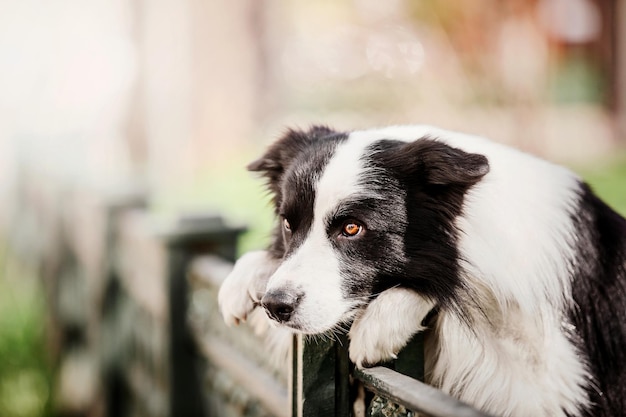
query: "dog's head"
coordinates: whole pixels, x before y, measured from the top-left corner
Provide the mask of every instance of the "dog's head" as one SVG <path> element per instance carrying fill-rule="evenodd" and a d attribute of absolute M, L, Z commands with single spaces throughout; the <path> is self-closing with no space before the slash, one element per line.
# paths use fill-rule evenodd
<path fill-rule="evenodd" d="M 273 250 L 283 261 L 269 280 L 262 302 L 270 317 L 282 324 L 302 333 L 320 333 L 347 323 L 380 292 L 395 286 L 411 288 L 443 307 L 453 304 L 460 284 L 454 219 L 461 214 L 465 192 L 490 170 L 485 156 L 465 152 L 430 137 L 416 137 L 411 141 L 353 133 L 340 133 L 324 127 L 314 127 L 308 131 L 290 131 L 270 148 L 263 157 L 249 165 L 249 170 L 261 172 L 268 180 L 279 222 Z"/>

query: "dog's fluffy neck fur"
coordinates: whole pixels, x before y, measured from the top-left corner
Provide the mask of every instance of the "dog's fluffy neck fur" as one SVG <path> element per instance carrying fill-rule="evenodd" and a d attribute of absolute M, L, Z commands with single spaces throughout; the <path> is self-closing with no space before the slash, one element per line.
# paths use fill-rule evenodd
<path fill-rule="evenodd" d="M 575 348 L 564 333 L 560 322 L 555 317 L 545 318 L 532 317 L 511 309 L 497 318 L 502 320 L 494 326 L 493 319 L 487 321 L 480 310 L 473 319 L 474 327 L 470 329 L 454 315 L 440 314 L 434 327 L 426 336 L 427 381 L 448 393 L 481 409 L 505 416 L 556 416 L 577 415 L 582 407 L 588 406 L 588 396 L 584 387 L 589 384 L 587 370 L 581 363 Z"/>

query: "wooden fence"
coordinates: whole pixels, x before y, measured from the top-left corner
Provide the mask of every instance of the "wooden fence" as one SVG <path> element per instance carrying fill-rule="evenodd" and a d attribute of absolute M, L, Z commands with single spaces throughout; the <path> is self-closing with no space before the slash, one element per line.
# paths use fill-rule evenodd
<path fill-rule="evenodd" d="M 255 334 L 246 326 L 227 328 L 220 317 L 216 296 L 220 284 L 229 272 L 235 259 L 237 240 L 244 229 L 225 226 L 221 217 L 208 214 L 187 215 L 164 225 L 155 221 L 146 208 L 146 193 L 135 191 L 96 196 L 88 189 L 61 190 L 61 194 L 26 186 L 20 204 L 29 209 L 19 210 L 15 224 L 35 223 L 45 243 L 37 250 L 40 269 L 48 300 L 50 345 L 58 368 L 58 400 L 60 415 L 185 417 L 190 416 L 316 416 L 480 416 L 484 414 L 423 383 L 423 344 L 419 334 L 389 366 L 358 370 L 349 362 L 346 336 L 333 340 L 310 340 L 301 336 L 293 336 L 290 360 L 281 366 L 271 361 L 264 338 Z M 27 258 L 34 248 L 22 245 L 22 256 Z M 24 240 L 19 231 L 12 236 L 13 241 Z"/>

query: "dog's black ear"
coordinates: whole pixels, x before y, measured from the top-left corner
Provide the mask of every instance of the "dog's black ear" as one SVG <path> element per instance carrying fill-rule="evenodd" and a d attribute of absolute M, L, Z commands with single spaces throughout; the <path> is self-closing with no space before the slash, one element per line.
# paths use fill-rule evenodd
<path fill-rule="evenodd" d="M 398 158 L 394 163 L 398 169 L 409 175 L 416 176 L 423 179 L 426 183 L 436 185 L 473 185 L 489 172 L 489 164 L 487 159 L 484 155 L 469 153 L 441 142 L 428 138 L 423 138 L 402 146 L 397 154 Z"/>
<path fill-rule="evenodd" d="M 308 139 L 304 132 L 290 129 L 287 133 L 269 147 L 265 154 L 258 159 L 250 163 L 247 167 L 248 171 L 259 172 L 269 174 L 273 172 L 282 172 L 287 161 L 293 159 L 293 157 L 298 151 L 300 147 L 306 146 Z"/>
<path fill-rule="evenodd" d="M 337 133 L 330 128 L 323 126 L 313 126 L 307 131 L 291 129 L 270 147 L 262 157 L 254 161 L 247 166 L 248 170 L 255 172 L 261 172 L 271 178 L 282 173 L 295 157 L 303 151 L 314 141 L 321 137 Z"/>
<path fill-rule="evenodd" d="M 483 155 L 466 152 L 437 141 L 427 139 L 423 139 L 412 144 L 420 159 L 425 177 L 429 183 L 441 185 L 457 184 L 462 185 L 471 185 L 479 181 L 482 177 L 488 173 L 490 168 L 487 158 Z"/>

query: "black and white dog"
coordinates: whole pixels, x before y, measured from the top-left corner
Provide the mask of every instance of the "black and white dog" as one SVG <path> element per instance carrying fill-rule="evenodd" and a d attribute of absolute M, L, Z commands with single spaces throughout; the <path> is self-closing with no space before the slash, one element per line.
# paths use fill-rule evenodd
<path fill-rule="evenodd" d="M 227 324 L 244 321 L 257 305 L 262 305 L 270 319 L 295 332 L 317 334 L 349 328 L 351 360 L 360 367 L 391 359 L 416 332 L 426 331 L 426 381 L 454 396 L 481 409 L 502 416 L 626 416 L 626 221 L 598 199 L 580 178 L 568 170 L 483 138 L 422 126 L 403 126 L 342 133 L 323 127 L 289 132 L 248 168 L 263 173 L 273 195 L 279 226 L 270 250 L 244 254 L 220 290 L 219 303 Z"/>

